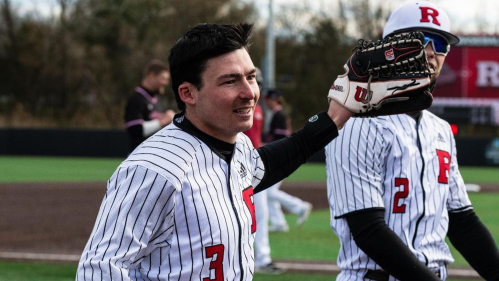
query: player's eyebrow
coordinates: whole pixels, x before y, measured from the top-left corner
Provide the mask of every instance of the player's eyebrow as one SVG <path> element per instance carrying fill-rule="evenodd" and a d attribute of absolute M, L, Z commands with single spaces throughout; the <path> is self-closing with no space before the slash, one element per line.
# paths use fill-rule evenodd
<path fill-rule="evenodd" d="M 218 80 L 220 80 L 228 78 L 238 78 L 242 77 L 242 75 L 238 73 L 227 73 L 229 74 L 224 74 L 219 76 L 217 79 Z"/>
<path fill-rule="evenodd" d="M 220 80 L 228 78 L 240 78 L 244 76 L 239 73 L 228 73 L 226 74 L 221 75 L 216 79 L 219 80 Z M 247 75 L 245 76 L 254 74 L 256 73 L 256 69 L 252 69 L 249 73 L 245 74 Z"/>

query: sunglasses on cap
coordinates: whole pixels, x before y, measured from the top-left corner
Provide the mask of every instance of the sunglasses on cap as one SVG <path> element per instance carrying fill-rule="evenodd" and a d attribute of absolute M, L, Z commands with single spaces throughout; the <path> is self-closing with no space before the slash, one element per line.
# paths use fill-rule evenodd
<path fill-rule="evenodd" d="M 426 47 L 429 42 L 431 42 L 435 53 L 438 54 L 446 56 L 450 50 L 450 45 L 445 38 L 437 34 L 427 32 L 423 32 L 423 33 L 425 37 L 424 46 Z"/>

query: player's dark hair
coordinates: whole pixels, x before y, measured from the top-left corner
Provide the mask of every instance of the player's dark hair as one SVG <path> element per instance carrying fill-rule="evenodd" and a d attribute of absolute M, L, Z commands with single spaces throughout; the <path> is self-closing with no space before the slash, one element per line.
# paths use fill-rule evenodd
<path fill-rule="evenodd" d="M 152 59 L 144 68 L 143 73 L 143 77 L 146 77 L 149 73 L 153 73 L 156 75 L 157 75 L 164 71 L 169 71 L 169 68 L 167 64 L 161 60 L 157 59 Z"/>
<path fill-rule="evenodd" d="M 170 50 L 168 59 L 169 61 L 172 86 L 179 110 L 185 111 L 185 104 L 180 98 L 178 91 L 178 87 L 184 82 L 189 82 L 201 90 L 202 86 L 201 75 L 205 69 L 207 60 L 222 55 L 244 48 L 249 48 L 253 25 L 244 23 L 227 25 L 202 23 L 197 25 L 182 36 Z"/>

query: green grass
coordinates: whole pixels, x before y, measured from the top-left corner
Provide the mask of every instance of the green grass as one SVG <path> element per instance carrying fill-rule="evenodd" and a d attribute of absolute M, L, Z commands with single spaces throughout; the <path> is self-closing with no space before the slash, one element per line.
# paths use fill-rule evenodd
<path fill-rule="evenodd" d="M 330 281 L 335 280 L 336 276 L 336 275 L 313 274 L 291 274 L 287 273 L 289 274 L 275 275 L 271 275 L 255 274 L 253 280 L 256 281 L 300 281 L 304 280 L 311 281 Z"/>
<path fill-rule="evenodd" d="M 460 171 L 466 183 L 487 184 L 499 184 L 499 167 L 460 167 Z M 327 180 L 325 166 L 325 164 L 321 163 L 307 163 L 301 167 L 291 175 L 284 181 L 293 181 L 297 182 L 301 181 L 324 182 Z"/>
<path fill-rule="evenodd" d="M 489 167 L 460 167 L 460 171 L 465 182 L 468 183 L 487 184 L 487 183 L 491 184 L 495 183 L 495 184 L 499 183 L 499 168 Z"/>
<path fill-rule="evenodd" d="M 123 159 L 77 158 L 47 157 L 2 157 L 0 159 L 0 182 L 70 182 L 93 181 L 107 181 L 116 168 Z M 289 215 L 285 216 L 290 226 L 290 233 L 271 233 L 270 238 L 273 259 L 294 259 L 335 261 L 339 250 L 339 242 L 329 226 L 329 210 L 316 210 L 311 215 L 309 219 L 303 227 L 299 228 L 295 226 L 296 216 Z M 76 265 L 66 265 L 5 262 L 0 262 L 0 281 L 7 280 L 25 280 L 58 281 L 74 280 Z M 495 240 L 499 243 L 499 220 L 497 216 L 497 202 L 499 202 L 499 194 L 470 194 L 470 198 L 474 205 L 477 213 L 493 235 Z M 499 183 L 499 168 L 489 168 L 461 167 L 461 172 L 466 182 L 471 183 Z M 304 181 L 325 182 L 326 178 L 325 165 L 318 163 L 311 163 L 301 167 L 285 181 Z M 254 280 L 259 281 L 276 281 L 283 280 L 296 281 L 306 279 L 310 281 L 334 280 L 334 276 L 330 275 L 296 274 L 285 274 L 278 276 L 271 276 L 256 274 Z M 456 260 L 453 265 L 464 266 L 468 264 L 451 245 L 451 250 Z"/>
<path fill-rule="evenodd" d="M 330 217 L 328 208 L 323 210 L 313 211 L 306 223 L 301 227 L 296 227 L 296 216 L 290 215 L 285 215 L 291 230 L 286 233 L 270 233 L 271 256 L 275 259 L 281 259 L 320 260 L 328 260 L 335 261 L 339 250 L 339 241 L 333 232 L 330 226 Z"/>
<path fill-rule="evenodd" d="M 27 280 L 46 281 L 74 281 L 75 277 L 76 265 L 67 265 L 32 263 L 6 262 L 0 262 L 0 281 L 23 281 Z M 304 280 L 311 281 L 330 281 L 335 280 L 336 275 L 312 274 L 289 274 L 275 275 L 268 275 L 256 274 L 253 279 L 255 281 L 300 281 Z M 447 281 L 456 281 L 458 280 L 451 280 L 447 279 Z M 466 281 L 462 279 L 458 281 Z"/>
<path fill-rule="evenodd" d="M 314 210 L 306 223 L 301 227 L 295 226 L 296 216 L 287 214 L 286 218 L 291 230 L 287 233 L 270 233 L 271 252 L 273 259 L 290 260 L 322 260 L 335 262 L 339 249 L 339 242 L 329 226 L 329 210 Z M 7 280 L 25 280 L 58 281 L 74 280 L 76 265 L 41 264 L 0 262 L 0 281 Z M 470 194 L 470 198 L 474 204 L 476 212 L 491 231 L 495 240 L 499 243 L 499 220 L 496 215 L 496 203 L 499 199 L 499 194 Z M 255 281 L 278 281 L 283 280 L 296 281 L 305 279 L 311 281 L 334 280 L 334 276 L 330 275 L 310 274 L 286 274 L 275 276 L 257 274 L 254 278 Z M 456 261 L 452 266 L 467 266 L 468 264 L 456 250 L 450 246 Z"/>
<path fill-rule="evenodd" d="M 75 279 L 76 265 L 45 264 L 33 263 L 7 262 L 0 262 L 0 281 L 24 281 L 28 280 L 47 281 L 74 281 Z"/>
<path fill-rule="evenodd" d="M 321 210 L 313 211 L 309 219 L 301 228 L 295 225 L 296 216 L 290 215 L 285 215 L 291 230 L 287 233 L 270 233 L 271 254 L 274 259 L 282 259 L 323 260 L 328 260 L 335 261 L 339 251 L 339 243 L 338 239 L 330 227 L 330 219 L 329 210 Z M 499 194 L 470 194 L 470 198 L 475 208 L 476 213 L 491 232 L 497 244 L 499 244 L 499 219 L 497 216 L 497 202 L 499 202 Z M 453 266 L 468 266 L 468 264 L 452 245 L 449 243 L 453 255 L 455 259 Z M 293 244 L 293 248 L 288 246 Z"/>
<path fill-rule="evenodd" d="M 311 281 L 331 281 L 335 280 L 336 276 L 336 275 L 313 274 L 292 274 L 272 275 L 268 275 L 256 274 L 253 279 L 255 281 L 300 281 L 304 280 Z M 465 279 L 455 280 L 450 279 L 446 279 L 446 281 L 466 281 Z"/>
<path fill-rule="evenodd" d="M 326 175 L 325 164 L 321 163 L 308 163 L 303 165 L 287 178 L 286 177 L 285 181 L 303 181 L 322 182 L 326 182 L 327 178 Z"/>
<path fill-rule="evenodd" d="M 107 181 L 111 176 L 114 171 L 123 159 L 101 158 L 81 158 L 47 157 L 6 157 L 2 156 L 0 159 L 0 182 L 70 182 L 93 181 Z"/>
<path fill-rule="evenodd" d="M 61 157 L 28 157 L 2 156 L 0 159 L 0 182 L 68 182 L 91 181 L 107 181 L 117 167 L 124 159 L 108 158 L 83 158 Z M 495 183 L 499 184 L 499 168 L 481 167 L 461 167 L 460 170 L 466 183 Z M 307 181 L 318 182 L 326 182 L 326 177 L 325 164 L 321 163 L 308 163 L 302 166 L 285 180 L 299 182 Z"/>

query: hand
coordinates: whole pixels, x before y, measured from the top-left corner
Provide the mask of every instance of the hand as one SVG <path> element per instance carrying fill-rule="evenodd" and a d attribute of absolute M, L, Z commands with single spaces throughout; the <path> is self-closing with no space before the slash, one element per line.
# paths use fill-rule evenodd
<path fill-rule="evenodd" d="M 164 114 L 159 119 L 161 126 L 163 127 L 171 123 L 174 117 L 175 113 L 173 110 L 166 110 Z"/>
<path fill-rule="evenodd" d="M 344 125 L 349 118 L 352 117 L 353 113 L 344 106 L 337 102 L 336 100 L 330 99 L 328 111 L 327 112 L 330 117 L 333 121 L 337 127 L 339 131 Z"/>

